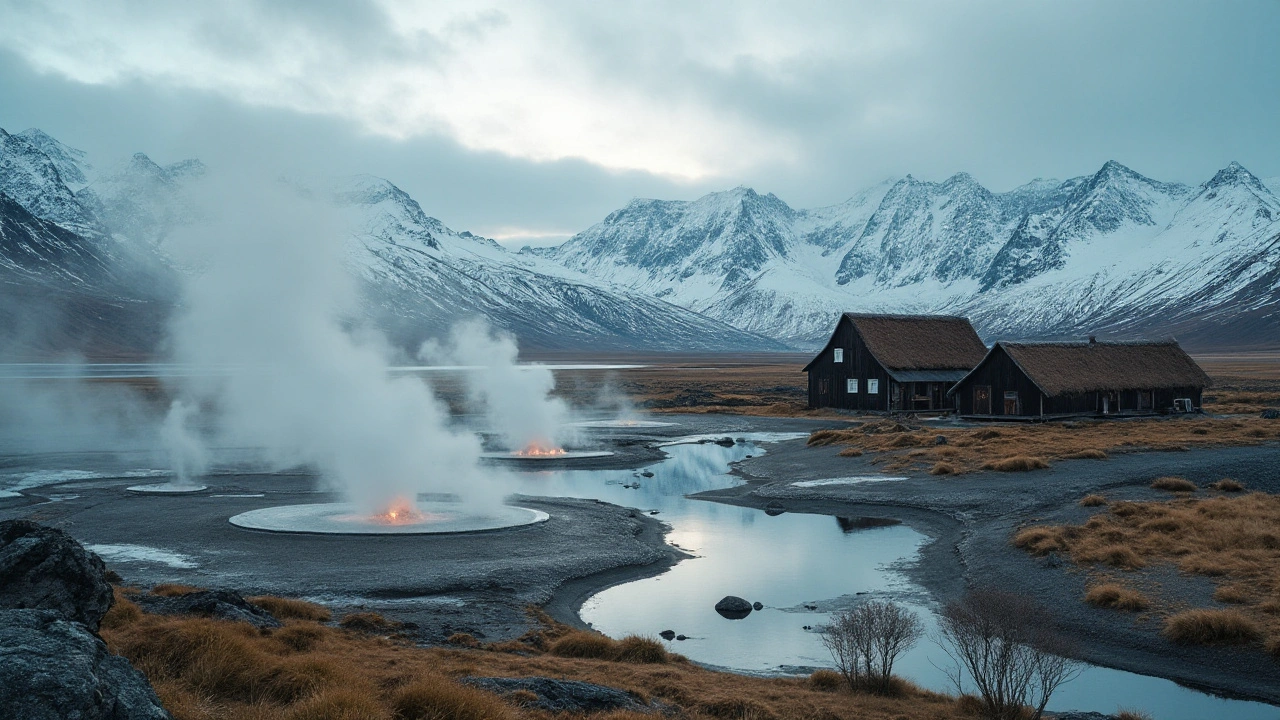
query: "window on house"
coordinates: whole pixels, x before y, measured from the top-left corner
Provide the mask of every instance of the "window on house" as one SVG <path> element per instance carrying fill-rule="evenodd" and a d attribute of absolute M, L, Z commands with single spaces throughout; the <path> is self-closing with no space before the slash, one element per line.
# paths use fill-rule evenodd
<path fill-rule="evenodd" d="M 878 379 L 869 379 L 867 383 L 867 390 L 868 394 L 878 394 L 878 387 L 879 383 Z"/>
<path fill-rule="evenodd" d="M 848 394 L 854 394 L 858 392 L 858 379 L 854 378 L 846 379 L 846 389 Z"/>
<path fill-rule="evenodd" d="M 835 348 L 834 350 L 833 361 L 837 363 L 843 362 L 843 348 Z"/>

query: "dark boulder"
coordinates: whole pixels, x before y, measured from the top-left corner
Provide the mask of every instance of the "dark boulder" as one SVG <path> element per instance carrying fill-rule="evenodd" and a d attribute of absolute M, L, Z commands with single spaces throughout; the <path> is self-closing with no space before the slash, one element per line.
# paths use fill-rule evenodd
<path fill-rule="evenodd" d="M 736 443 L 734 439 L 730 437 L 724 437 L 714 441 L 714 444 L 724 447 L 733 447 Z"/>
<path fill-rule="evenodd" d="M 722 616 L 728 619 L 742 619 L 748 616 L 752 611 L 752 607 L 751 603 L 742 598 L 735 596 L 726 596 L 715 605 L 715 610 Z"/>
<path fill-rule="evenodd" d="M 772 501 L 764 508 L 764 512 L 769 516 L 774 517 L 783 514 L 785 511 L 785 507 L 780 502 Z"/>
<path fill-rule="evenodd" d="M 52 611 L 65 619 L 81 623 L 96 631 L 102 618 L 113 603 L 113 591 L 105 576 L 105 565 L 97 555 L 86 550 L 66 532 L 25 520 L 0 521 L 0 609 L 39 609 Z"/>
<path fill-rule="evenodd" d="M 1269 408 L 1262 411 L 1260 417 L 1263 419 L 1268 419 L 1273 420 L 1280 419 L 1280 409 Z"/>
<path fill-rule="evenodd" d="M 646 478 L 650 478 L 654 477 L 654 473 L 651 471 L 647 471 L 647 470 L 640 473 L 641 476 Z"/>
<path fill-rule="evenodd" d="M 664 630 L 659 633 L 659 636 L 668 641 L 673 639 L 676 637 L 676 633 L 674 631 L 667 629 L 669 630 Z"/>
<path fill-rule="evenodd" d="M 683 641 L 688 639 L 688 636 L 682 634 L 678 635 L 674 638 L 678 641 Z"/>
<path fill-rule="evenodd" d="M 940 434 L 935 437 L 934 444 L 937 445 L 945 445 L 949 442 L 945 435 Z"/>
<path fill-rule="evenodd" d="M 527 691 L 537 695 L 538 700 L 530 702 L 525 706 L 555 713 L 583 713 L 622 710 L 644 712 L 659 710 L 661 706 L 645 704 L 627 692 L 615 688 L 578 681 L 560 680 L 542 677 L 502 678 L 484 677 L 468 677 L 461 682 L 496 694 L 504 694 L 520 691 Z"/>
<path fill-rule="evenodd" d="M 249 603 L 237 592 L 226 590 L 204 590 L 173 597 L 150 595 L 136 596 L 135 601 L 148 612 L 167 615 L 195 615 L 224 620 L 246 622 L 260 629 L 281 627 L 281 623 L 267 611 Z"/>
<path fill-rule="evenodd" d="M 753 610 L 758 611 L 762 610 L 764 607 L 762 603 L 757 601 L 752 604 Z"/>
<path fill-rule="evenodd" d="M 171 720 L 146 679 L 123 658 L 110 654 L 104 642 L 80 623 L 67 621 L 55 610 L 0 610 L 0 717 L 13 720 L 60 720 L 68 717 L 83 720 Z"/>

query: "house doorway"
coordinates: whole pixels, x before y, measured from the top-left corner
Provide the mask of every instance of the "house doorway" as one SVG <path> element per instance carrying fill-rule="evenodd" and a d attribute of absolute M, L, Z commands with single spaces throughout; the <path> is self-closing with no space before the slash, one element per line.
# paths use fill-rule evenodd
<path fill-rule="evenodd" d="M 1003 410 L 1005 415 L 1021 415 L 1021 407 L 1018 391 L 1005 391 L 1003 396 L 1004 402 Z"/>
<path fill-rule="evenodd" d="M 974 410 L 974 414 L 983 415 L 991 415 L 991 386 L 980 385 L 974 387 L 974 395 L 973 400 Z"/>

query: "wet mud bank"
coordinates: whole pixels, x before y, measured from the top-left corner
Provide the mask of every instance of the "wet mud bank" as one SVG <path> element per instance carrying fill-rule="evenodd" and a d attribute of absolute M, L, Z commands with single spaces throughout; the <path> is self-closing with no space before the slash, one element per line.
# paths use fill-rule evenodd
<path fill-rule="evenodd" d="M 1078 642 L 1082 661 L 1144 675 L 1163 677 L 1195 689 L 1227 697 L 1280 703 L 1280 673 L 1276 662 L 1258 648 L 1181 646 L 1161 637 L 1162 617 L 1095 608 L 1083 602 L 1089 571 L 1055 558 L 1035 558 L 1012 546 L 1009 539 L 1022 525 L 1081 523 L 1104 508 L 1083 508 L 1077 503 L 1085 495 L 1098 492 L 1111 500 L 1169 500 L 1172 495 L 1149 488 L 1153 478 L 1177 474 L 1203 486 L 1229 476 L 1252 490 L 1280 493 L 1280 448 L 1269 446 L 1117 455 L 1106 461 L 1082 460 L 1055 463 L 1050 469 L 1012 473 L 977 473 L 945 478 L 905 473 L 890 481 L 868 458 L 838 458 L 836 447 L 808 448 L 802 441 L 776 444 L 767 455 L 738 462 L 733 471 L 746 482 L 742 486 L 698 494 L 695 499 L 759 508 L 847 517 L 895 518 L 932 538 L 906 573 L 940 603 L 953 599 L 969 587 L 988 586 L 1032 595 L 1051 608 L 1063 631 Z M 1170 569 L 1152 568 L 1146 578 L 1166 596 L 1212 607 L 1213 584 L 1206 578 L 1183 576 Z"/>

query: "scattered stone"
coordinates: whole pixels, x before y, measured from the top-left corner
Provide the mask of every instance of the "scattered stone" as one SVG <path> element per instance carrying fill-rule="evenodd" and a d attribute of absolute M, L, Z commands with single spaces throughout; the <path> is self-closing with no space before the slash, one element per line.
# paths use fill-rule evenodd
<path fill-rule="evenodd" d="M 646 470 L 640 473 L 641 476 L 646 478 L 650 478 L 654 477 L 654 473 Z"/>
<path fill-rule="evenodd" d="M 24 520 L 0 521 L 0 609 L 39 609 L 52 611 L 64 619 L 82 623 L 95 632 L 113 601 L 113 591 L 105 576 L 106 570 L 104 563 L 97 555 L 86 550 L 65 531 Z"/>
<path fill-rule="evenodd" d="M 668 629 L 660 632 L 659 636 L 666 640 L 671 640 L 676 637 L 676 633 L 673 631 Z"/>
<path fill-rule="evenodd" d="M 120 656 L 110 654 L 104 642 L 82 624 L 65 620 L 58 611 L 29 609 L 0 610 L 0 717 L 36 720 L 71 718 L 82 720 L 172 720 L 161 704 L 145 677 Z"/>
<path fill-rule="evenodd" d="M 764 512 L 769 516 L 777 516 L 783 514 L 785 511 L 785 507 L 780 502 L 772 501 L 765 507 Z"/>
<path fill-rule="evenodd" d="M 650 712 L 664 710 L 665 706 L 656 703 L 647 705 L 627 692 L 614 688 L 580 681 L 560 680 L 542 677 L 502 678 L 469 677 L 461 681 L 466 684 L 499 694 L 526 691 L 537 695 L 537 701 L 531 702 L 525 706 L 555 713 L 584 713 L 619 710 L 639 712 Z"/>
<path fill-rule="evenodd" d="M 948 442 L 947 436 L 939 434 L 935 437 L 934 444 L 937 445 L 946 445 Z"/>
<path fill-rule="evenodd" d="M 282 627 L 281 623 L 267 611 L 249 603 L 238 593 L 228 590 L 204 590 L 173 597 L 165 597 L 147 594 L 133 598 L 145 610 L 156 614 L 173 615 L 194 615 L 232 621 L 246 622 L 260 629 Z"/>
<path fill-rule="evenodd" d="M 764 607 L 762 603 L 757 601 L 752 604 L 753 610 L 758 611 L 762 610 Z"/>
<path fill-rule="evenodd" d="M 748 616 L 752 611 L 752 607 L 751 603 L 740 597 L 734 596 L 726 596 L 715 605 L 715 610 L 722 616 L 728 619 L 742 619 Z"/>
<path fill-rule="evenodd" d="M 656 510 L 652 510 L 648 512 L 651 516 L 660 514 L 660 511 Z"/>
<path fill-rule="evenodd" d="M 733 447 L 736 443 L 734 439 L 726 436 L 715 441 L 713 443 L 722 447 Z"/>
<path fill-rule="evenodd" d="M 1275 420 L 1280 418 L 1280 409 L 1269 408 L 1264 410 L 1263 410 L 1260 416 L 1263 419 Z"/>
<path fill-rule="evenodd" d="M 676 640 L 679 641 L 683 641 L 688 639 L 688 636 L 681 634 L 676 636 Z"/>

